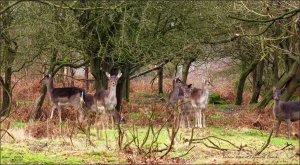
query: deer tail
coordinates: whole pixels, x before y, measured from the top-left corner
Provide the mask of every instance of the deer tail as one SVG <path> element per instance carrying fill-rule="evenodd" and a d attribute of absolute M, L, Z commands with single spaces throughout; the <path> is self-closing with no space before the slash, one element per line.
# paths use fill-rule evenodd
<path fill-rule="evenodd" d="M 82 92 L 81 90 L 80 96 L 80 100 L 81 104 L 85 103 L 86 99 L 86 94 L 84 89 Z"/>

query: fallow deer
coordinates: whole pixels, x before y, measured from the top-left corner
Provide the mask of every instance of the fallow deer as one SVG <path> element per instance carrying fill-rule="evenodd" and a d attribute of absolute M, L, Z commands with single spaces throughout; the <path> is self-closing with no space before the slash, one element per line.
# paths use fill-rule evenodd
<path fill-rule="evenodd" d="M 273 95 L 274 103 L 273 112 L 274 116 L 277 121 L 276 128 L 276 130 L 275 137 L 276 135 L 277 137 L 281 122 L 283 121 L 287 122 L 288 136 L 288 138 L 290 138 L 291 132 L 291 122 L 299 121 L 300 119 L 300 102 L 298 101 L 281 101 L 280 98 L 282 90 L 281 92 L 281 90 L 276 88 L 277 87 L 273 87 Z"/>
<path fill-rule="evenodd" d="M 205 120 L 205 115 L 203 112 L 207 107 L 209 99 L 209 90 L 210 90 L 212 86 L 211 80 L 209 77 L 209 79 L 204 81 L 204 86 L 201 88 L 193 88 L 190 95 L 191 104 L 194 109 L 195 113 L 195 126 L 200 128 L 205 127 L 206 127 Z"/>
<path fill-rule="evenodd" d="M 175 108 L 178 101 L 178 100 L 182 100 L 183 98 L 183 94 L 184 96 L 182 88 L 184 85 L 184 84 L 180 79 L 176 77 L 172 82 L 173 82 L 173 86 L 172 90 L 169 94 L 169 99 L 168 97 L 169 103 L 173 106 L 171 107 Z"/>
<path fill-rule="evenodd" d="M 76 110 L 78 111 L 80 115 L 79 117 L 79 121 L 82 122 L 84 115 L 82 110 L 81 109 L 82 105 L 84 102 L 85 94 L 85 90 L 81 88 L 75 87 L 55 88 L 54 89 L 53 82 L 53 78 L 51 75 L 47 75 L 39 82 L 42 84 L 46 85 L 48 95 L 53 105 L 50 118 L 51 120 L 53 117 L 54 110 L 57 109 L 59 113 L 59 117 L 60 125 L 62 121 L 61 116 L 61 106 L 67 105 L 71 106 Z"/>
<path fill-rule="evenodd" d="M 183 98 L 178 100 L 178 107 L 180 111 L 180 126 L 184 129 L 187 122 L 187 127 L 190 128 L 191 123 L 190 125 L 191 119 L 190 121 L 190 116 L 192 112 L 193 108 L 191 104 L 190 96 L 192 91 L 192 84 L 188 84 L 190 85 L 184 85 L 181 87 L 183 94 Z"/>
<path fill-rule="evenodd" d="M 97 91 L 96 92 L 94 95 L 94 100 L 98 111 L 103 114 L 109 117 L 108 121 L 110 118 L 113 124 L 113 119 L 114 116 L 116 120 L 118 122 L 120 122 L 120 114 L 115 110 L 116 104 L 117 106 L 116 89 L 118 79 L 122 76 L 122 73 L 120 72 L 119 71 L 118 75 L 112 75 L 112 76 L 108 73 L 106 71 L 106 75 L 108 79 L 108 89 L 104 90 L 104 89 Z M 111 125 L 114 126 L 114 125 L 115 124 Z"/>

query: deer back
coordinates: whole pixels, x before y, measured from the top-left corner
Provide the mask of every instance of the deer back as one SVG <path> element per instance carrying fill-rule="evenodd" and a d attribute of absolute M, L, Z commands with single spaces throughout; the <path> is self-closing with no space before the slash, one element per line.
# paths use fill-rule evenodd
<path fill-rule="evenodd" d="M 296 101 L 290 101 L 288 102 L 280 101 L 279 105 L 280 109 L 276 115 L 277 118 L 287 119 L 291 119 L 292 123 L 294 121 L 296 121 L 300 120 L 300 102 Z"/>
<path fill-rule="evenodd" d="M 283 91 L 282 89 L 278 89 L 275 87 L 273 87 L 273 98 L 275 102 L 274 104 L 273 111 L 274 115 L 277 120 L 282 120 L 291 119 L 291 121 L 296 121 L 300 120 L 300 102 L 298 101 L 288 101 L 288 102 L 280 100 L 281 94 Z"/>

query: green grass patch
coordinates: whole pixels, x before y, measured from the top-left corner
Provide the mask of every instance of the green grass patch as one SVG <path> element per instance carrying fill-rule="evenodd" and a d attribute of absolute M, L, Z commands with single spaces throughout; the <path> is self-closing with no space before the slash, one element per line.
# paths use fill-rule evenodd
<path fill-rule="evenodd" d="M 27 124 L 22 122 L 13 121 L 12 123 L 13 127 L 21 129 L 21 128 L 25 128 Z"/>
<path fill-rule="evenodd" d="M 16 102 L 16 106 L 17 108 L 21 106 L 31 105 L 34 104 L 34 100 L 19 100 Z"/>
<path fill-rule="evenodd" d="M 1 164 L 34 164 L 38 163 L 45 164 L 84 164 L 107 163 L 115 164 L 122 163 L 127 163 L 123 153 L 118 150 L 117 140 L 118 134 L 118 130 L 106 129 L 98 140 L 95 134 L 95 129 L 91 129 L 92 134 L 91 138 L 96 147 L 86 146 L 86 139 L 85 135 L 81 134 L 74 135 L 73 140 L 74 147 L 68 139 L 59 137 L 52 139 L 38 139 L 19 141 L 15 142 L 7 141 L 3 142 L 1 147 Z M 300 142 L 296 140 L 288 140 L 283 137 L 272 137 L 269 147 L 263 152 L 262 156 L 266 156 L 266 158 L 261 158 L 256 161 L 249 158 L 226 158 L 226 156 L 246 156 L 233 151 L 235 148 L 227 142 L 221 141 L 215 138 L 209 139 L 214 143 L 232 151 L 223 152 L 218 150 L 206 147 L 203 143 L 195 143 L 190 146 L 183 139 L 189 139 L 191 134 L 191 129 L 180 129 L 176 137 L 174 148 L 169 156 L 170 158 L 185 154 L 190 147 L 196 146 L 189 154 L 183 157 L 189 164 L 200 163 L 225 163 L 228 161 L 239 163 L 247 162 L 251 163 L 266 163 L 273 164 L 278 162 L 291 164 L 296 162 L 299 159 L 289 158 L 294 154 L 294 150 L 285 150 L 284 153 L 276 152 L 272 151 L 279 150 L 284 147 L 288 143 L 297 148 Z M 199 139 L 210 136 L 215 136 L 229 141 L 233 143 L 237 146 L 246 146 L 246 149 L 250 150 L 254 153 L 260 149 L 264 145 L 268 138 L 270 132 L 262 132 L 258 130 L 244 128 L 238 129 L 234 128 L 210 126 L 205 128 L 196 128 L 194 132 L 194 138 Z M 159 149 L 165 149 L 170 142 L 168 131 L 164 127 L 161 131 L 158 141 Z M 141 145 L 147 133 L 147 127 L 137 126 L 135 128 L 138 137 L 139 145 Z M 126 133 L 124 144 L 127 143 L 133 139 L 132 135 L 133 131 L 131 125 L 124 125 L 123 128 Z M 151 130 L 148 139 L 143 147 L 146 152 L 149 148 L 154 137 Z M 160 127 L 154 127 L 153 133 L 156 134 Z M 214 116 L 214 120 L 222 120 L 221 116 Z M 136 150 L 136 144 L 133 143 L 129 147 Z M 209 140 L 203 140 L 204 143 L 210 144 Z M 271 156 L 276 158 L 269 159 L 267 156 Z M 158 154 L 159 157 L 163 152 Z M 248 152 L 240 152 L 246 154 Z"/>
<path fill-rule="evenodd" d="M 222 104 L 227 104 L 227 102 L 225 100 L 221 99 L 221 96 L 219 94 L 213 93 L 209 95 L 209 104 L 219 104 L 224 105 Z"/>
<path fill-rule="evenodd" d="M 143 116 L 139 113 L 131 112 L 133 113 L 129 113 L 128 116 L 129 119 L 137 120 L 141 118 Z"/>
<path fill-rule="evenodd" d="M 209 107 L 215 109 L 219 111 L 228 111 L 233 110 L 238 108 L 239 106 L 232 104 L 216 104 L 214 105 L 210 104 Z"/>

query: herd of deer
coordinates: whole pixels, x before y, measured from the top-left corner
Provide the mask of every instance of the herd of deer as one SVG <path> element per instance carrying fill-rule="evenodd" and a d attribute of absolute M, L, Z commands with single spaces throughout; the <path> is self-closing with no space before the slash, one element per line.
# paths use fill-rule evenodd
<path fill-rule="evenodd" d="M 111 75 L 106 72 L 106 75 L 108 79 L 108 89 L 97 90 L 94 95 L 86 94 L 84 89 L 76 87 L 54 88 L 53 83 L 53 77 L 50 75 L 46 75 L 40 82 L 46 86 L 49 97 L 53 105 L 50 118 L 52 120 L 54 111 L 56 108 L 58 110 L 60 123 L 62 122 L 61 117 L 61 106 L 68 105 L 72 107 L 79 112 L 79 122 L 83 122 L 87 117 L 89 113 L 95 113 L 99 116 L 105 116 L 114 123 L 113 118 L 118 122 L 122 121 L 122 115 L 115 110 L 117 104 L 116 93 L 116 87 L 118 79 L 123 75 L 119 71 L 118 75 Z M 209 91 L 212 87 L 211 79 L 204 80 L 203 85 L 201 88 L 192 87 L 192 83 L 188 85 L 182 82 L 178 77 L 173 80 L 173 88 L 169 95 L 169 102 L 174 109 L 178 109 L 180 113 L 180 127 L 191 127 L 191 122 L 194 121 L 194 126 L 199 128 L 206 127 L 204 110 L 207 108 L 209 97 Z M 291 122 L 300 120 L 300 102 L 289 102 L 281 101 L 280 98 L 281 90 L 274 88 L 273 91 L 274 105 L 273 112 L 276 120 L 278 121 L 276 127 L 276 137 L 282 120 L 288 123 L 288 132 L 289 138 L 291 133 Z M 191 115 L 195 119 L 191 121 Z"/>

